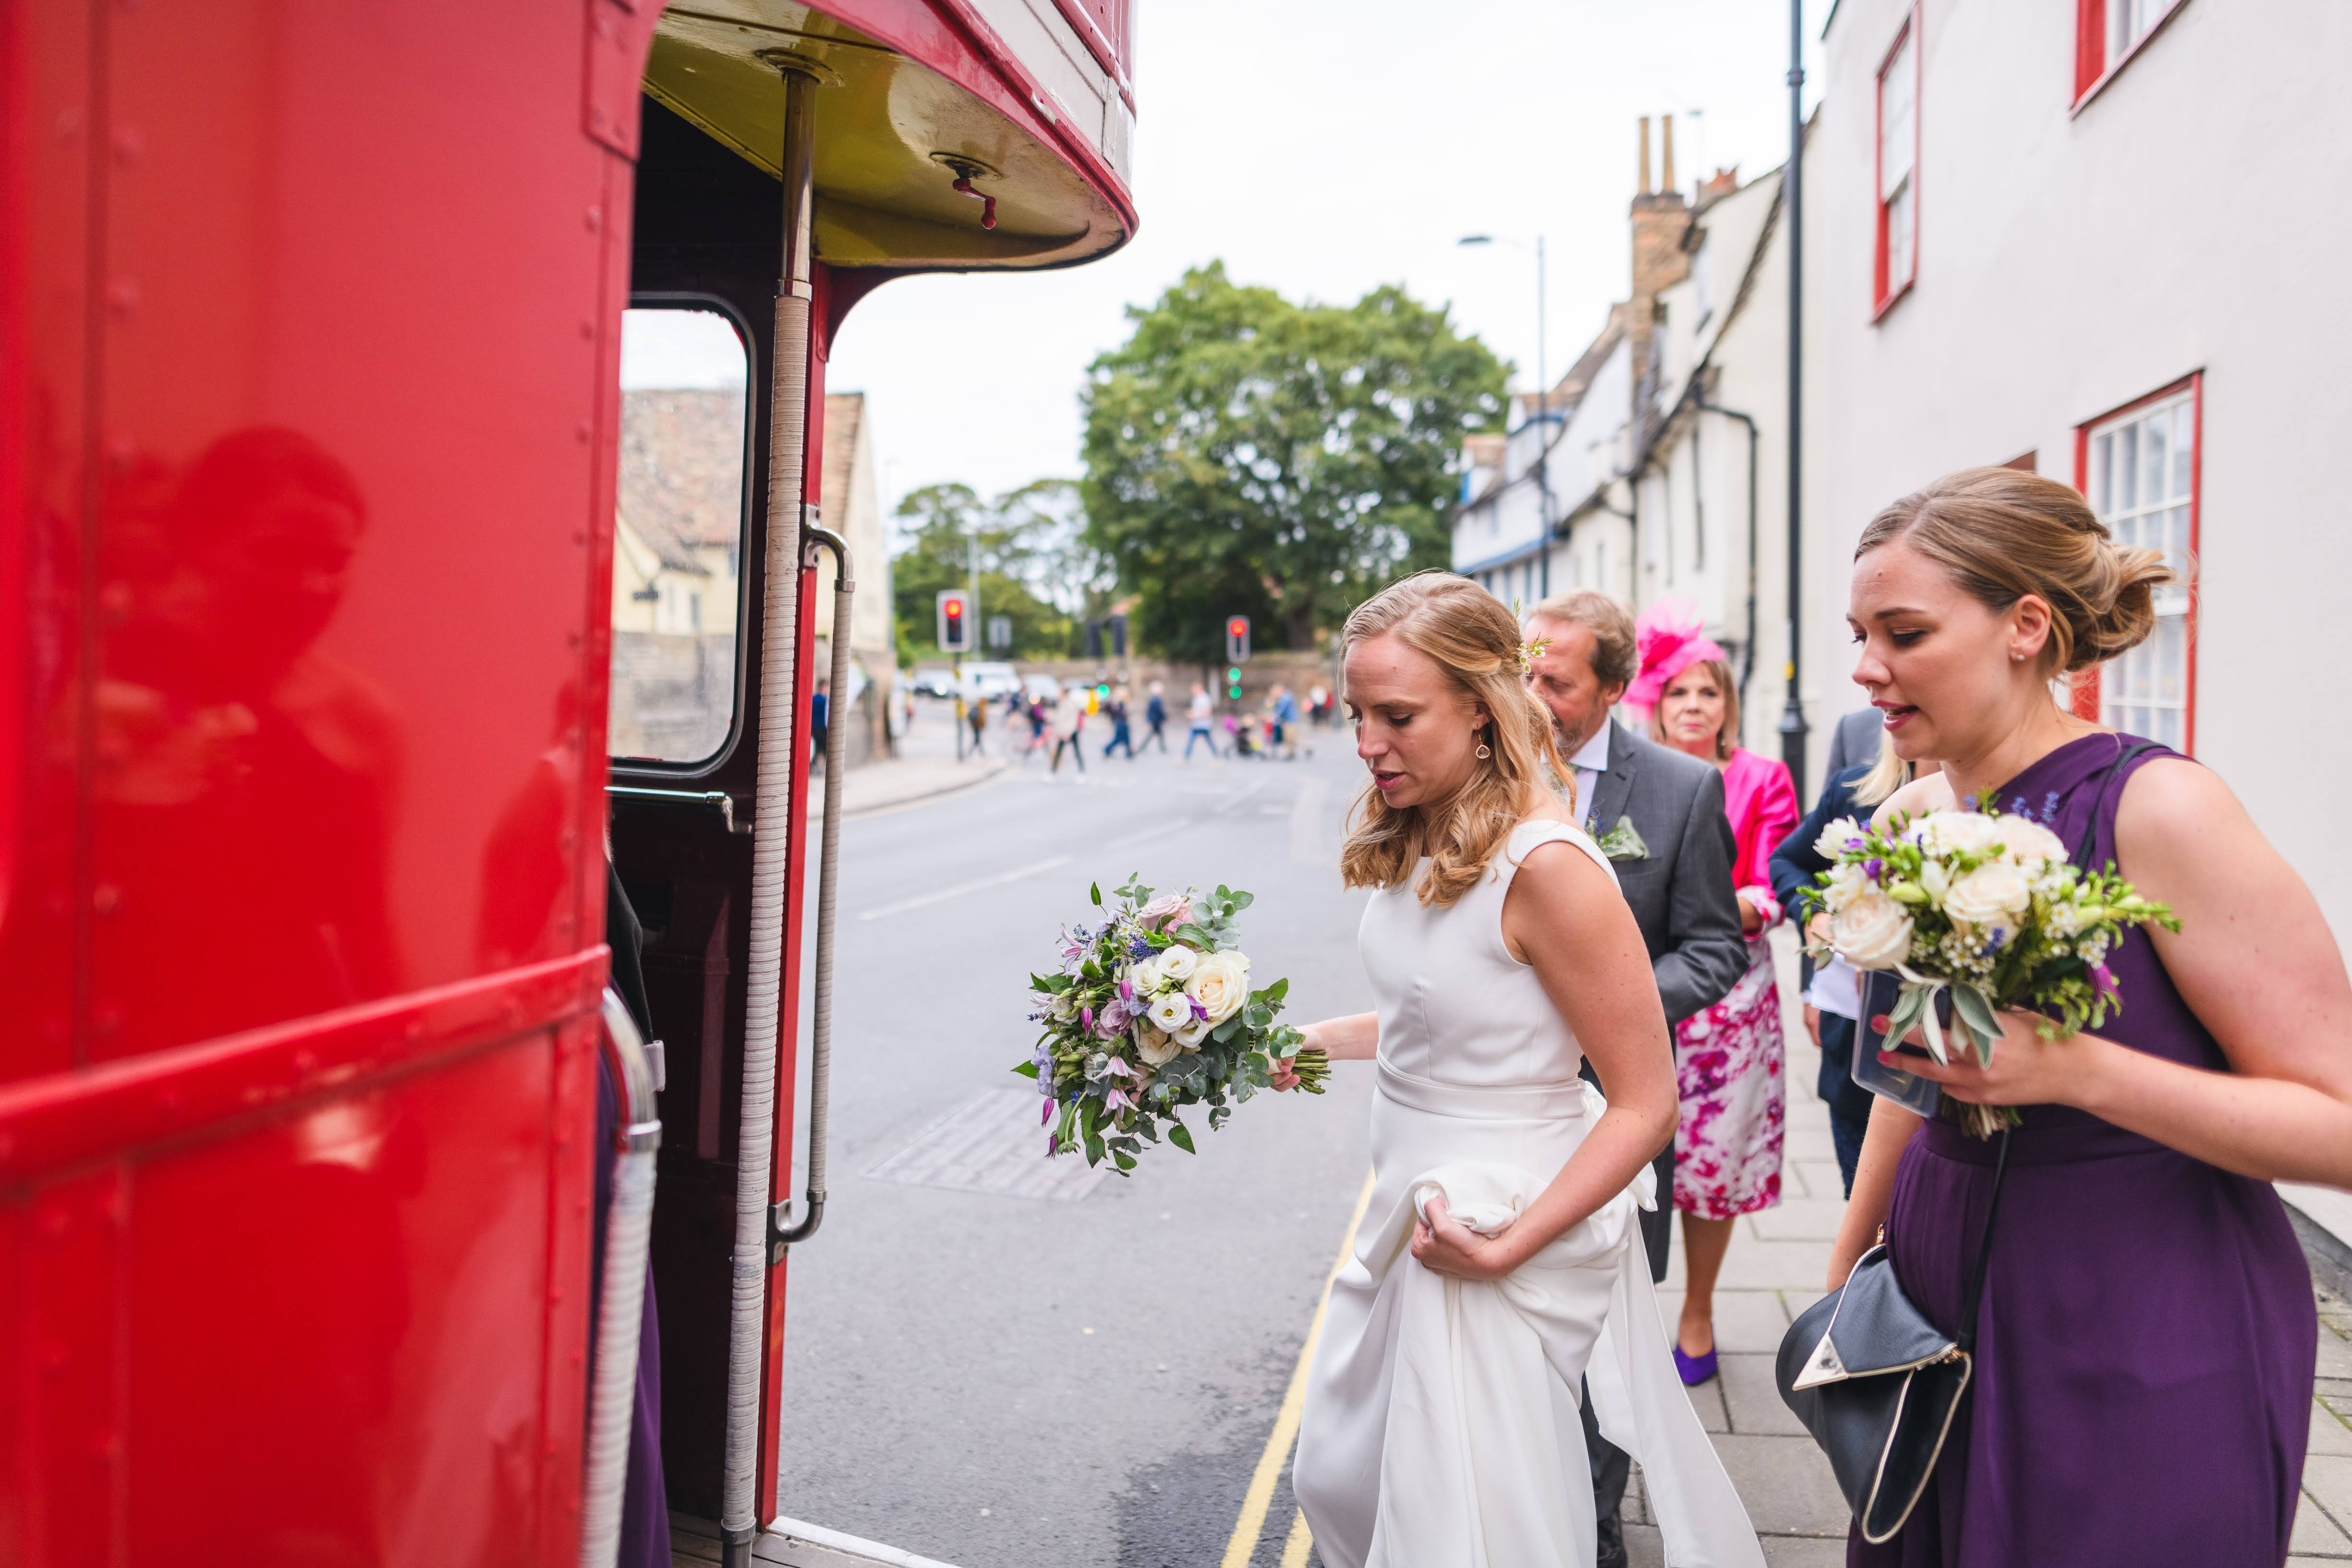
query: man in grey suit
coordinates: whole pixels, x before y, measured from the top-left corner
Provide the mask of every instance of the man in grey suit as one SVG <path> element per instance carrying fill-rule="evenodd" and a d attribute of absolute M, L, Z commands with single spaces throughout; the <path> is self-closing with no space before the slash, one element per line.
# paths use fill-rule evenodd
<path fill-rule="evenodd" d="M 1609 716 L 1638 670 L 1633 621 L 1616 602 L 1599 593 L 1580 590 L 1545 599 L 1530 614 L 1527 636 L 1549 644 L 1530 664 L 1529 688 L 1551 714 L 1559 748 L 1572 776 L 1578 814 L 1608 855 L 1644 940 L 1670 1027 L 1722 998 L 1744 974 L 1748 958 L 1733 879 L 1736 841 L 1727 816 L 1722 774 L 1709 764 L 1638 736 Z M 1600 1527 L 1599 1568 L 1625 1563 L 1619 1514 L 1630 1468 L 1626 1454 L 1600 1437 L 1588 1397 L 1582 1402 Z M 1655 1163 L 1659 1207 L 1640 1216 L 1654 1280 L 1664 1276 L 1672 1223 L 1673 1145 L 1671 1140 Z"/>
<path fill-rule="evenodd" d="M 1851 767 L 1874 763 L 1878 758 L 1885 714 L 1876 708 L 1866 708 L 1844 714 L 1835 724 L 1829 752 L 1821 776 L 1825 785 L 1841 772 Z"/>

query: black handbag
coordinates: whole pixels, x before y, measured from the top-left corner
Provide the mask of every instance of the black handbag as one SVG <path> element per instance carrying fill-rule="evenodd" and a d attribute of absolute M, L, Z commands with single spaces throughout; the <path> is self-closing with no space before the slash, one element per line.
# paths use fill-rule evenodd
<path fill-rule="evenodd" d="M 1939 1331 L 1903 1292 L 1885 1244 L 1874 1245 L 1856 1264 L 1844 1286 L 1799 1314 L 1784 1337 L 1775 1365 L 1779 1394 L 1824 1452 L 1866 1542 L 1882 1543 L 1903 1527 L 1932 1476 L 1972 1373 L 1978 1312 L 2011 1134 L 2001 1132 L 1984 1231 L 1966 1287 L 1961 1330 L 1952 1337 Z"/>

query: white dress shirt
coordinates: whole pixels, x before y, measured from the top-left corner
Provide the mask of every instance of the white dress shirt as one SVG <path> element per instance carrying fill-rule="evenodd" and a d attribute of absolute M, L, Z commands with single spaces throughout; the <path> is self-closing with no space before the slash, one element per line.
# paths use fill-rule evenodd
<path fill-rule="evenodd" d="M 1575 792 L 1575 808 L 1581 821 L 1591 822 L 1598 778 L 1608 770 L 1612 722 L 1605 719 L 1596 731 L 1568 761 Z M 1613 825 L 1594 823 L 1595 832 L 1605 832 Z"/>

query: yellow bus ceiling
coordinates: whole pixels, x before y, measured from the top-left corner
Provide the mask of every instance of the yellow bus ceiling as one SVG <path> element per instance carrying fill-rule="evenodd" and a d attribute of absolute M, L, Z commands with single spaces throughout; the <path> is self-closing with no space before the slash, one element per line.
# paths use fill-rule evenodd
<path fill-rule="evenodd" d="M 644 83 L 645 92 L 774 178 L 783 116 L 783 84 L 780 70 L 757 57 L 782 48 L 813 60 L 838 81 L 816 89 L 814 246 L 817 257 L 831 266 L 954 268 L 1034 268 L 1075 261 L 1113 248 L 1125 237 L 1117 213 L 1057 153 L 944 77 L 811 7 L 772 0 L 698 0 L 694 8 L 672 7 L 659 20 Z M 976 188 L 996 198 L 996 227 L 982 227 L 982 203 L 950 188 L 956 176 L 935 154 L 974 161 L 992 172 L 975 180 Z"/>

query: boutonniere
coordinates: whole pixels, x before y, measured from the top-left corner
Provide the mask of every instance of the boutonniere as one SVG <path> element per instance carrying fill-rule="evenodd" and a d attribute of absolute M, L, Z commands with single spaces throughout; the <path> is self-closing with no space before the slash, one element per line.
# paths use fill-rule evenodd
<path fill-rule="evenodd" d="M 1649 848 L 1628 816 L 1621 816 L 1614 826 L 1604 833 L 1597 830 L 1597 817 L 1588 823 L 1588 830 L 1605 858 L 1612 861 L 1646 859 L 1650 858 Z"/>

